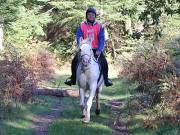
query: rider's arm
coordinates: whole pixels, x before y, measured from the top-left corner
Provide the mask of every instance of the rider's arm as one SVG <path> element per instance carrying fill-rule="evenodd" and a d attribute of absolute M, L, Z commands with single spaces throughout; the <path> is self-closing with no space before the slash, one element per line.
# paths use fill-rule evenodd
<path fill-rule="evenodd" d="M 83 37 L 83 33 L 80 26 L 77 28 L 76 35 L 77 44 L 79 47 L 80 42 L 80 38 Z"/>
<path fill-rule="evenodd" d="M 99 36 L 99 40 L 98 51 L 101 52 L 103 51 L 105 42 L 104 28 L 105 27 L 101 27 L 100 29 Z"/>

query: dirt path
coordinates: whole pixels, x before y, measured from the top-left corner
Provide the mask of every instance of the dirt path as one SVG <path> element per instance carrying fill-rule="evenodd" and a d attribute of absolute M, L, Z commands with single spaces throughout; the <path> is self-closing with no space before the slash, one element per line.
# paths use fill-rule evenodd
<path fill-rule="evenodd" d="M 48 131 L 48 129 L 49 125 L 57 119 L 62 111 L 63 111 L 63 107 L 60 103 L 56 103 L 56 104 L 52 106 L 52 111 L 47 113 L 41 114 L 35 117 L 34 120 L 34 124 L 30 127 L 33 128 L 35 130 L 35 134 L 33 135 L 47 135 Z"/>
<path fill-rule="evenodd" d="M 51 111 L 47 113 L 44 113 L 40 114 L 34 118 L 34 122 L 31 128 L 35 130 L 35 134 L 33 135 L 47 135 L 48 131 L 48 129 L 49 125 L 53 123 L 60 115 L 60 114 L 63 110 L 64 106 L 60 103 L 55 103 L 52 107 Z M 128 130 L 127 126 L 122 120 L 123 105 L 123 101 L 121 100 L 113 100 L 109 102 L 109 104 L 111 107 L 111 113 L 112 117 L 111 128 L 113 128 L 115 131 L 114 135 L 130 135 L 129 131 Z M 73 97 L 75 97 L 79 96 L 79 95 L 78 91 L 70 93 L 71 94 L 67 96 Z"/>
<path fill-rule="evenodd" d="M 35 134 L 33 135 L 47 135 L 48 131 L 48 129 L 49 125 L 55 121 L 59 116 L 65 106 L 64 106 L 60 103 L 56 103 L 52 105 L 51 110 L 53 110 L 47 113 L 43 113 L 36 116 L 33 121 L 34 121 L 33 125 L 31 125 L 31 128 L 35 130 Z M 57 93 L 57 90 L 53 92 L 53 90 L 47 90 L 49 89 L 44 90 L 40 89 L 42 90 L 38 90 L 36 94 L 39 95 L 47 95 L 52 96 L 52 95 L 55 96 L 66 97 L 64 96 L 73 97 L 77 97 L 79 96 L 79 92 L 74 90 L 69 90 L 63 91 L 61 90 L 60 95 L 58 91 Z M 46 93 L 44 94 L 44 91 L 46 91 Z M 52 91 L 50 92 L 47 91 Z M 62 94 L 63 92 L 63 96 Z"/>
<path fill-rule="evenodd" d="M 57 103 L 52 106 L 52 111 L 47 113 L 44 113 L 40 114 L 34 118 L 34 124 L 30 127 L 33 128 L 35 130 L 35 134 L 33 135 L 47 135 L 48 131 L 48 129 L 49 125 L 55 121 L 60 115 L 60 114 L 63 110 L 64 106 L 62 104 L 58 103 Z M 110 101 L 109 103 L 111 107 L 111 110 L 113 118 L 112 121 L 114 122 L 110 125 L 112 125 L 112 127 L 115 131 L 114 135 L 130 135 L 130 134 L 126 125 L 123 121 L 120 120 L 122 120 L 121 116 L 122 118 L 121 114 L 123 110 L 123 101 L 117 100 L 113 100 L 115 101 Z"/>
<path fill-rule="evenodd" d="M 111 107 L 111 110 L 113 122 L 111 125 L 112 125 L 112 127 L 115 131 L 114 135 L 130 135 L 129 131 L 128 130 L 127 126 L 122 120 L 123 105 L 123 101 L 119 100 L 112 100 L 114 101 L 110 101 L 109 103 Z"/>

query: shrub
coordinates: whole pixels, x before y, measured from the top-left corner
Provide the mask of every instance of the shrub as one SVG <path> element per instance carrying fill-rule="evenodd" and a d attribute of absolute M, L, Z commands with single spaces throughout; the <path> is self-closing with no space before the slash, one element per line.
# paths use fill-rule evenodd
<path fill-rule="evenodd" d="M 33 91 L 37 88 L 39 84 L 42 80 L 49 79 L 54 71 L 54 66 L 55 64 L 53 55 L 47 51 L 43 49 L 37 49 L 37 47 L 34 47 L 34 49 L 31 49 L 27 48 L 23 50 L 23 49 L 16 48 L 12 45 L 11 44 L 7 44 L 4 51 L 0 55 L 0 65 L 1 63 L 0 70 L 0 105 L 2 109 L 0 112 L 1 116 L 2 114 L 6 114 L 2 112 L 7 112 L 18 102 L 26 102 L 32 97 Z"/>
<path fill-rule="evenodd" d="M 145 46 L 137 49 L 137 51 L 132 59 L 124 62 L 124 67 L 121 73 L 129 79 L 127 80 L 138 82 L 139 85 L 134 91 L 138 92 L 130 99 L 130 105 L 133 113 L 140 113 L 145 112 L 146 116 L 144 123 L 144 127 L 155 128 L 159 126 L 168 122 L 175 123 L 179 122 L 179 102 L 180 78 L 176 75 L 174 71 L 175 69 L 172 61 L 168 52 L 164 46 L 160 45 L 154 46 Z"/>
<path fill-rule="evenodd" d="M 125 61 L 123 65 L 123 70 L 121 73 L 122 75 L 127 76 L 128 79 L 132 81 L 137 81 L 141 86 L 144 92 L 149 92 L 153 90 L 155 88 L 153 87 L 156 83 L 156 85 L 160 83 L 160 79 L 164 77 L 163 75 L 171 65 L 170 59 L 164 47 L 160 45 L 157 46 L 145 47 L 140 46 L 142 47 L 141 50 L 138 47 L 138 52 L 131 57 L 133 57 L 132 60 Z"/>

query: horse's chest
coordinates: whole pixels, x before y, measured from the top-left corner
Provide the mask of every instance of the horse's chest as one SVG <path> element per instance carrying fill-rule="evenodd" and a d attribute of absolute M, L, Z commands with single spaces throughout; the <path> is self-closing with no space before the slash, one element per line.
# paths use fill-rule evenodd
<path fill-rule="evenodd" d="M 82 71 L 81 72 L 80 77 L 81 79 L 80 80 L 84 82 L 87 82 L 85 81 L 89 80 L 89 76 L 87 76 L 87 73 Z"/>
<path fill-rule="evenodd" d="M 85 73 L 81 73 L 79 77 L 79 81 L 78 81 L 80 86 L 82 87 L 80 88 L 88 89 L 89 85 L 89 80 L 88 75 L 87 77 Z"/>
<path fill-rule="evenodd" d="M 77 74 L 77 79 L 78 83 L 81 88 L 88 89 L 89 86 L 95 84 L 93 83 L 97 83 L 97 80 L 99 76 L 98 68 L 99 69 L 97 65 L 91 64 L 93 65 L 91 65 L 88 67 L 81 67 L 83 66 L 78 67 Z"/>

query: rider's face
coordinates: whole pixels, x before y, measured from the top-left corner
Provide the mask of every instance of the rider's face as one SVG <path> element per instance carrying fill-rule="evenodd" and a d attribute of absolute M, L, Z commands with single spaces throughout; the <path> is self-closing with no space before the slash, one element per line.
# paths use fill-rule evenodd
<path fill-rule="evenodd" d="M 87 18 L 90 22 L 94 22 L 95 20 L 95 14 L 91 12 L 87 13 Z"/>

